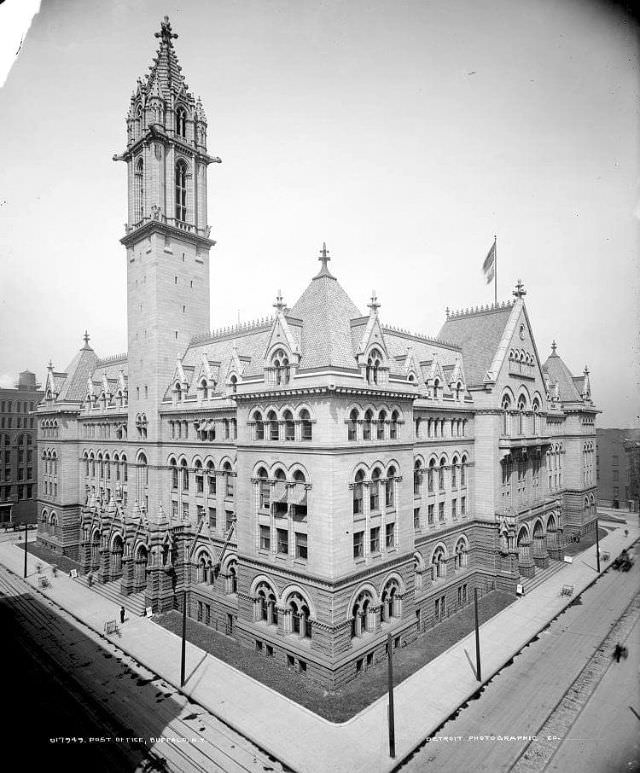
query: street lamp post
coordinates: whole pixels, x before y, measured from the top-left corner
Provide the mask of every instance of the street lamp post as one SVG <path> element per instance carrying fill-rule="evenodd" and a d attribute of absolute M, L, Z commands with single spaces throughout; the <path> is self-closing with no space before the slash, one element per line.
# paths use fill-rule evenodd
<path fill-rule="evenodd" d="M 597 572 L 600 573 L 601 569 L 600 564 L 600 560 L 599 537 L 598 520 L 597 516 L 595 521 L 596 539 L 596 548 L 597 568 Z"/>

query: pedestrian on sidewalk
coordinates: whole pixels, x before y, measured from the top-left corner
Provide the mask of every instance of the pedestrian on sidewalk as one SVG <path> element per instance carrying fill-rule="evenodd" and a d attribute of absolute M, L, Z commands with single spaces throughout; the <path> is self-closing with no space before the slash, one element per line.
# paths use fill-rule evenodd
<path fill-rule="evenodd" d="M 88 586 L 91 587 L 93 583 L 93 574 L 91 573 L 90 572 L 87 578 L 88 582 Z"/>
<path fill-rule="evenodd" d="M 125 610 L 124 606 L 121 606 L 120 611 L 120 620 L 121 624 L 123 624 L 125 620 Z"/>
<path fill-rule="evenodd" d="M 621 656 L 623 656 L 625 648 L 619 643 L 618 642 L 615 646 L 614 650 L 613 655 L 617 663 L 621 662 L 620 661 Z"/>

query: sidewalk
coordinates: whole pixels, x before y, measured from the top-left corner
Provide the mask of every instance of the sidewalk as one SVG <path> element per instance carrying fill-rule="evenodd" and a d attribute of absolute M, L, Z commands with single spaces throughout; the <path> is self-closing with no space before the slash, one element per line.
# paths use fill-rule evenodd
<path fill-rule="evenodd" d="M 475 662 L 475 638 L 470 634 L 395 688 L 396 761 L 389 758 L 387 740 L 387 697 L 383 697 L 342 725 L 330 723 L 187 642 L 185 694 L 293 769 L 305 773 L 389 771 L 480 688 L 466 654 Z M 573 562 L 480 627 L 483 683 L 488 680 L 583 590 L 597 578 L 595 546 L 574 557 Z M 112 642 L 174 686 L 180 684 L 180 638 L 146 618 L 135 617 L 121 625 L 121 636 L 109 636 Z M 102 634 L 105 620 L 119 620 L 119 607 L 61 573 L 41 592 L 88 626 Z M 600 542 L 601 551 L 610 552 L 611 560 L 600 564 L 603 572 L 620 551 L 640 537 L 639 515 L 603 509 L 599 512 L 627 518 L 628 537 L 624 536 L 625 524 L 606 524 L 618 526 Z M 23 568 L 22 543 L 0 543 L 0 562 L 22 578 Z M 44 563 L 29 554 L 27 583 L 37 587 L 36 563 Z M 562 596 L 560 592 L 563 584 L 575 585 L 574 597 Z M 45 572 L 51 581 L 48 566 Z"/>

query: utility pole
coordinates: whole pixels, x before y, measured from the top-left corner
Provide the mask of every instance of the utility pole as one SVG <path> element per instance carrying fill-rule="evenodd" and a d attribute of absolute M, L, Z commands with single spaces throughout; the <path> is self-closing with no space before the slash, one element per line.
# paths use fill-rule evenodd
<path fill-rule="evenodd" d="M 595 521 L 596 541 L 596 549 L 597 567 L 597 571 L 599 574 L 601 570 L 600 563 L 600 557 L 599 540 L 599 536 L 598 519 L 597 516 Z"/>
<path fill-rule="evenodd" d="M 28 557 L 27 559 L 28 554 L 27 550 L 28 530 L 28 525 L 25 521 L 24 540 L 24 571 L 23 576 L 26 580 L 27 574 L 27 563 Z"/>
<path fill-rule="evenodd" d="M 185 665 L 186 643 L 186 631 L 187 609 L 187 592 L 186 585 L 183 594 L 183 608 L 182 631 L 181 661 L 181 679 L 180 684 L 182 689 L 185 683 Z"/>
<path fill-rule="evenodd" d="M 393 690 L 393 676 L 392 653 L 392 636 L 389 632 L 387 639 L 388 667 L 388 693 L 389 697 L 388 712 L 389 749 L 390 757 L 395 759 L 395 736 L 394 713 Z"/>
<path fill-rule="evenodd" d="M 478 590 L 476 586 L 474 590 L 475 624 L 476 655 L 477 679 L 480 683 L 482 681 L 481 676 L 480 646 L 479 631 L 478 606 Z"/>

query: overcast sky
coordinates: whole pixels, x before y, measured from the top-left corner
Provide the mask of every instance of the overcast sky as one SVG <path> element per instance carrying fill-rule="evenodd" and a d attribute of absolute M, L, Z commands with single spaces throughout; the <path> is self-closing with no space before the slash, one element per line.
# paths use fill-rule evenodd
<path fill-rule="evenodd" d="M 331 269 L 362 311 L 375 288 L 383 321 L 436 336 L 444 320 L 444 310 L 492 302 L 494 289 L 484 283 L 480 266 L 497 232 L 500 299 L 509 299 L 516 280 L 522 278 L 539 354 L 544 361 L 555 337 L 559 353 L 576 375 L 588 363 L 601 426 L 631 426 L 639 413 L 639 184 L 640 96 L 637 27 L 614 6 L 583 0 L 208 0 L 101 2 L 94 0 L 43 0 L 0 94 L 0 373 L 5 382 L 27 367 L 43 379 L 48 359 L 63 370 L 81 345 L 85 327 L 100 357 L 126 350 L 125 248 L 119 244 L 126 216 L 126 168 L 111 157 L 126 147 L 125 116 L 136 79 L 146 73 L 157 48 L 156 32 L 166 12 L 180 38 L 174 44 L 190 89 L 202 98 L 209 120 L 209 151 L 223 160 L 209 171 L 209 218 L 217 244 L 212 251 L 212 324 L 216 327 L 269 314 L 279 287 L 291 306 L 319 268 L 316 258 L 324 240 L 332 255 Z M 0 4 L 0 29 L 8 5 Z"/>

